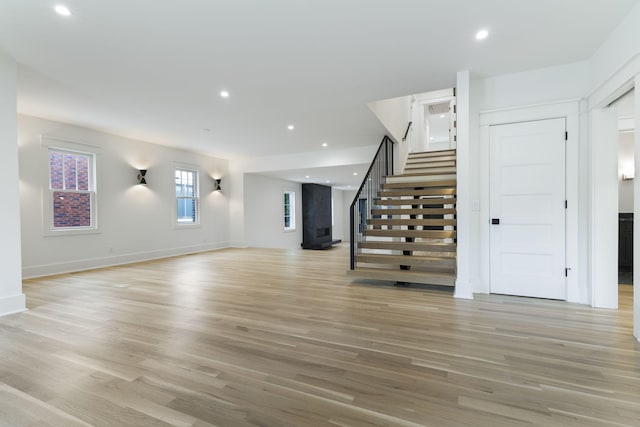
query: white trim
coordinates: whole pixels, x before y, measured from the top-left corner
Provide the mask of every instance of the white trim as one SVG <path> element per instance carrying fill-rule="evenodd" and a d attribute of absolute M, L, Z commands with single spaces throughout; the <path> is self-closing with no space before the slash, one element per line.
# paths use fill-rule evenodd
<path fill-rule="evenodd" d="M 23 267 L 22 274 L 25 279 L 87 270 L 127 264 L 184 255 L 234 247 L 228 242 L 214 242 L 210 243 L 174 248 L 162 249 L 104 257 L 91 258 L 60 263 L 54 263 Z"/>
<path fill-rule="evenodd" d="M 566 214 L 566 266 L 571 269 L 567 278 L 567 301 L 587 304 L 589 302 L 585 299 L 586 291 L 580 289 L 579 273 L 584 267 L 579 255 L 579 226 L 580 222 L 579 209 L 580 194 L 579 183 L 580 162 L 579 157 L 580 137 L 580 123 L 581 101 L 577 99 L 540 104 L 480 112 L 480 184 L 481 210 L 480 214 L 481 278 L 474 292 L 483 293 L 490 293 L 489 224 L 489 127 L 496 125 L 559 118 L 565 118 L 568 137 L 566 144 L 566 195 L 568 202 L 568 206 Z"/>
<path fill-rule="evenodd" d="M 45 179 L 41 184 L 41 232 L 43 237 L 58 237 L 79 235 L 100 234 L 99 221 L 99 208 L 100 204 L 98 201 L 100 180 L 97 175 L 100 168 L 100 152 L 99 148 L 91 145 L 72 142 L 41 135 L 41 145 L 40 164 L 41 170 L 46 171 L 44 175 Z M 54 228 L 52 198 L 54 190 L 50 189 L 50 151 L 75 153 L 89 156 L 91 160 L 90 165 L 89 188 L 91 211 L 91 227 L 82 227 Z"/>
<path fill-rule="evenodd" d="M 0 298 L 0 316 L 10 315 L 26 311 L 27 310 L 26 305 L 25 294 L 21 293 L 21 294 Z"/>
<path fill-rule="evenodd" d="M 283 197 L 281 207 L 282 205 L 282 212 L 281 217 L 283 228 L 283 232 L 288 233 L 296 231 L 297 224 L 296 217 L 296 197 L 296 190 L 290 187 L 284 186 L 282 194 L 284 195 L 288 193 L 293 195 L 293 197 L 290 197 L 290 225 L 289 227 L 284 226 L 285 210 Z M 291 203 L 292 199 L 293 203 Z"/>
<path fill-rule="evenodd" d="M 474 300 L 474 295 L 470 290 L 473 286 L 468 282 L 464 282 L 456 280 L 455 284 L 454 293 L 454 298 L 461 299 L 465 299 Z"/>
<path fill-rule="evenodd" d="M 200 180 L 200 168 L 197 166 L 173 161 L 174 165 L 172 177 L 173 181 L 172 189 L 173 199 L 173 229 L 175 230 L 194 229 L 201 228 L 201 213 Z M 195 199 L 195 222 L 180 222 L 178 219 L 178 197 L 176 194 L 176 177 L 175 175 L 176 171 L 195 172 L 195 189 L 193 197 L 180 197 L 180 199 Z"/>
<path fill-rule="evenodd" d="M 40 143 L 41 147 L 48 148 L 60 148 L 66 150 L 72 151 L 85 152 L 89 150 L 93 153 L 101 153 L 101 147 L 95 145 L 79 142 L 73 141 L 44 134 L 40 134 Z"/>
<path fill-rule="evenodd" d="M 636 75 L 640 74 L 640 51 L 630 58 L 616 70 L 610 74 L 610 76 L 594 89 L 590 93 L 588 96 L 590 108 L 601 108 L 607 105 L 634 87 L 634 79 Z"/>

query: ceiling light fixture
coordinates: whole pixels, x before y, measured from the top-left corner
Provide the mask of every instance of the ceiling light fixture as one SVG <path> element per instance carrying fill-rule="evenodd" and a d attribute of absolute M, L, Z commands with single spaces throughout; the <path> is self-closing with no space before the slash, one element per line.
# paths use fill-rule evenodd
<path fill-rule="evenodd" d="M 289 125 L 287 126 L 288 130 L 294 130 L 294 125 Z"/>
<path fill-rule="evenodd" d="M 311 177 L 308 175 L 306 175 L 305 178 L 308 179 Z"/>
<path fill-rule="evenodd" d="M 220 96 L 223 98 L 228 98 L 229 96 L 229 92 L 225 90 L 223 90 L 220 92 Z"/>
<path fill-rule="evenodd" d="M 63 16 L 70 16 L 71 14 L 70 10 L 65 6 L 63 5 L 56 5 L 54 9 L 57 13 Z"/>
<path fill-rule="evenodd" d="M 330 183 L 330 180 L 326 180 L 326 183 Z"/>
<path fill-rule="evenodd" d="M 475 38 L 478 40 L 482 40 L 487 38 L 489 34 L 488 30 L 484 29 L 480 29 L 476 34 Z"/>
<path fill-rule="evenodd" d="M 357 172 L 353 172 L 353 175 L 356 176 L 359 174 Z"/>
<path fill-rule="evenodd" d="M 327 147 L 328 145 L 325 141 L 323 144 L 322 142 L 322 147 Z"/>
<path fill-rule="evenodd" d="M 442 114 L 441 113 L 440 118 L 444 118 L 445 116 L 446 115 Z"/>

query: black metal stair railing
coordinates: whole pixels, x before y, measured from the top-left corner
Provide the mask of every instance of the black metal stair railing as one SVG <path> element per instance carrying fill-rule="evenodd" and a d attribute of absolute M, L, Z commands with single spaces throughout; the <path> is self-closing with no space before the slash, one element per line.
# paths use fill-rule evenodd
<path fill-rule="evenodd" d="M 374 201 L 378 196 L 384 182 L 385 177 L 394 174 L 394 165 L 393 140 L 386 135 L 382 140 L 373 160 L 353 201 L 350 207 L 350 269 L 354 271 L 359 244 L 363 239 L 364 232 L 367 226 L 367 221 L 373 217 L 371 211 L 374 206 Z"/>

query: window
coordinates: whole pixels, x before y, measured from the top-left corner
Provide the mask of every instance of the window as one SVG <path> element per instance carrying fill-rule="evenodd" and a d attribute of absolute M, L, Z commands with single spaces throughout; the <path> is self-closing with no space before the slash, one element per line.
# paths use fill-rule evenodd
<path fill-rule="evenodd" d="M 180 169 L 175 169 L 175 181 L 177 209 L 177 224 L 183 225 L 186 224 L 198 224 L 199 220 L 198 209 L 198 199 L 199 195 L 198 182 L 198 172 L 194 170 Z"/>
<path fill-rule="evenodd" d="M 284 191 L 284 230 L 286 231 L 295 230 L 295 192 L 291 191 Z"/>
<path fill-rule="evenodd" d="M 49 193 L 52 209 L 52 220 L 50 228 L 57 231 L 61 230 L 96 229 L 95 218 L 95 202 L 96 198 L 94 164 L 94 154 L 60 150 L 56 149 L 49 149 Z"/>

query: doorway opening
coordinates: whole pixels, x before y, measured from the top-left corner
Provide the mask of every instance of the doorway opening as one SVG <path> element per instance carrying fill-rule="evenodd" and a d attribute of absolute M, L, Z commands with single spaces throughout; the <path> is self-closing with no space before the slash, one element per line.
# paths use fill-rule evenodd
<path fill-rule="evenodd" d="M 618 281 L 621 293 L 625 291 L 625 286 L 633 285 L 633 255 L 634 203 L 635 157 L 634 139 L 635 135 L 635 113 L 634 109 L 635 93 L 633 89 L 614 101 L 611 106 L 616 108 L 618 119 L 618 204 L 619 208 L 618 219 Z"/>

